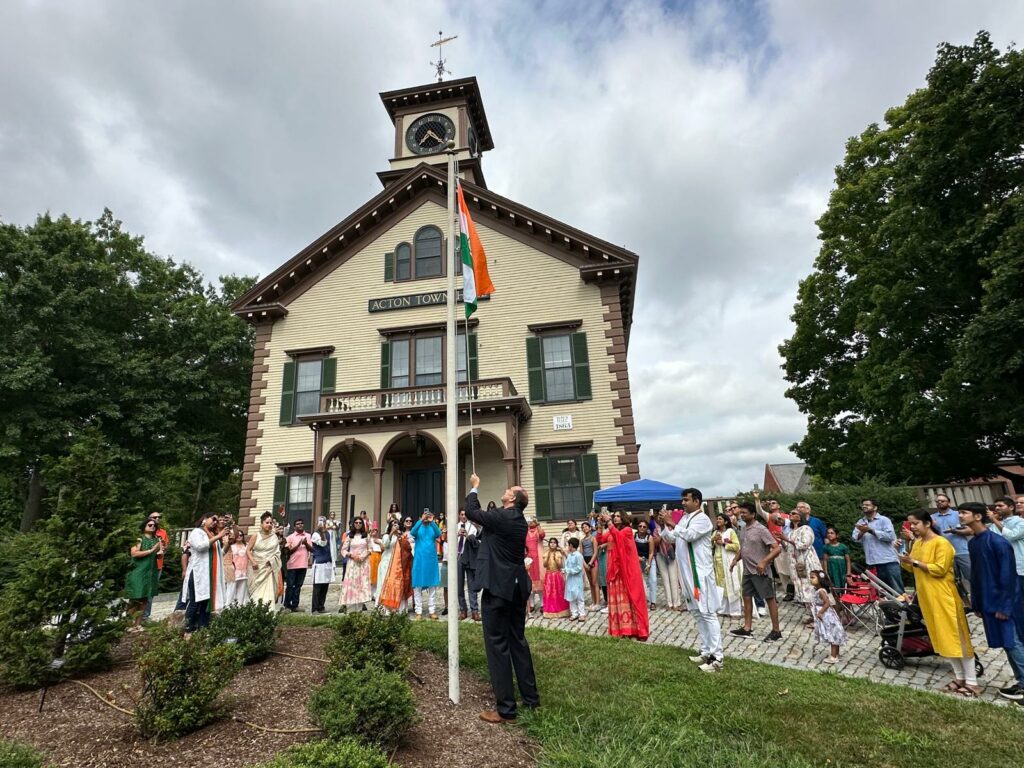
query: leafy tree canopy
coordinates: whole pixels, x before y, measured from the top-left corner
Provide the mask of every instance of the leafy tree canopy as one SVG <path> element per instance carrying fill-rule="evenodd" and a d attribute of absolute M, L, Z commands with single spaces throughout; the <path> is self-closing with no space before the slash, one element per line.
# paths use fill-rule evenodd
<path fill-rule="evenodd" d="M 794 314 L 795 334 L 780 347 L 790 396 L 808 417 L 807 435 L 793 448 L 821 478 L 835 482 L 855 482 L 868 476 L 894 483 L 919 483 L 989 474 L 1000 457 L 1024 454 L 1024 59 L 1018 50 L 995 50 L 987 33 L 979 33 L 971 46 L 941 45 L 925 86 L 885 114 L 885 125 L 872 125 L 848 142 L 826 213 L 818 221 L 822 245 L 813 273 L 801 282 Z"/>
<path fill-rule="evenodd" d="M 0 512 L 21 511 L 21 530 L 29 530 L 42 513 L 46 495 L 57 490 L 44 487 L 43 467 L 64 456 L 86 428 L 95 430 L 124 456 L 139 503 L 159 506 L 183 524 L 219 486 L 236 487 L 242 458 L 252 359 L 252 338 L 244 323 L 230 314 L 230 302 L 253 284 L 252 278 L 222 277 L 218 289 L 205 284 L 195 268 L 147 253 L 140 238 L 128 234 L 108 209 L 95 223 L 41 215 L 32 226 L 0 225 L 0 414 L 0 496 Z"/>

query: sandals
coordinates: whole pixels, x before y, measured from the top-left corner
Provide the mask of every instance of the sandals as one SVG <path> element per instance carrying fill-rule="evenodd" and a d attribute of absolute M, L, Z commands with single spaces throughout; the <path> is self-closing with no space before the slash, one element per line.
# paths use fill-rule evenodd
<path fill-rule="evenodd" d="M 953 680 L 938 690 L 942 692 L 946 692 L 955 694 L 966 685 L 965 681 L 959 681 Z"/>
<path fill-rule="evenodd" d="M 967 699 L 975 699 L 979 697 L 983 689 L 979 686 L 972 687 L 972 686 L 966 685 L 959 687 L 955 694 L 956 696 Z"/>

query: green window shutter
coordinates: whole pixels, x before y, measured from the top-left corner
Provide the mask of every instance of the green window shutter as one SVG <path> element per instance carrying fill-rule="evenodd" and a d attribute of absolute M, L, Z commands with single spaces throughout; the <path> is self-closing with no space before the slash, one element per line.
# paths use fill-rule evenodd
<path fill-rule="evenodd" d="M 547 457 L 533 458 L 534 478 L 534 503 L 537 519 L 551 519 L 552 513 L 552 502 L 551 497 L 549 465 Z"/>
<path fill-rule="evenodd" d="M 336 378 L 337 358 L 329 357 L 323 359 L 322 363 L 321 378 L 321 393 L 334 393 L 336 386 Z"/>
<path fill-rule="evenodd" d="M 395 255 L 393 252 L 385 253 L 384 282 L 393 282 L 395 273 Z"/>
<path fill-rule="evenodd" d="M 476 382 L 479 378 L 477 333 L 470 333 L 468 336 L 468 372 L 470 381 Z"/>
<path fill-rule="evenodd" d="M 276 516 L 281 505 L 285 505 L 287 500 L 288 480 L 288 475 L 279 475 L 274 478 L 273 512 Z"/>
<path fill-rule="evenodd" d="M 586 336 L 584 332 L 572 334 L 571 340 L 576 398 L 582 400 L 592 399 L 592 392 Z"/>
<path fill-rule="evenodd" d="M 527 363 L 528 369 L 529 399 L 531 403 L 545 402 L 543 361 L 541 349 L 541 338 L 530 335 L 526 340 Z"/>
<path fill-rule="evenodd" d="M 391 354 L 390 356 L 391 348 L 390 342 L 385 342 L 381 347 L 381 360 L 380 385 L 382 389 L 390 388 L 391 384 L 390 364 Z"/>
<path fill-rule="evenodd" d="M 321 511 L 320 515 L 329 518 L 331 490 L 331 482 L 332 476 L 329 471 L 325 471 L 323 475 L 322 494 L 323 492 Z"/>
<path fill-rule="evenodd" d="M 291 425 L 294 421 L 294 395 L 296 371 L 296 363 L 290 360 L 284 364 L 283 369 L 282 389 L 280 413 L 280 425 Z"/>
<path fill-rule="evenodd" d="M 598 456 L 595 454 L 588 453 L 580 456 L 584 490 L 584 496 L 587 506 L 587 512 L 593 508 L 593 496 L 600 488 L 600 484 L 598 466 Z"/>

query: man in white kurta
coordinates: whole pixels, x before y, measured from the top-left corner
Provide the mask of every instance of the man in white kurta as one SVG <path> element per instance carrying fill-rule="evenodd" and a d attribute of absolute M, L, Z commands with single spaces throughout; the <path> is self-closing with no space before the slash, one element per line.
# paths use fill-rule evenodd
<path fill-rule="evenodd" d="M 221 541 L 231 532 L 227 527 L 215 534 L 218 520 L 217 516 L 207 512 L 201 519 L 199 526 L 192 530 L 188 539 L 191 553 L 183 580 L 181 599 L 186 602 L 186 632 L 191 633 L 209 625 L 211 609 L 219 608 L 224 596 L 224 579 L 221 555 Z"/>
<path fill-rule="evenodd" d="M 700 665 L 703 671 L 712 672 L 721 669 L 724 658 L 721 637 L 721 630 L 717 615 L 721 607 L 720 593 L 715 583 L 712 541 L 714 526 L 709 516 L 702 511 L 702 493 L 696 488 L 686 488 L 682 495 L 683 515 L 674 526 L 668 512 L 662 512 L 660 518 L 662 538 L 676 545 L 676 562 L 680 570 L 684 594 L 688 596 L 694 607 L 700 640 L 699 654 L 689 658 Z"/>

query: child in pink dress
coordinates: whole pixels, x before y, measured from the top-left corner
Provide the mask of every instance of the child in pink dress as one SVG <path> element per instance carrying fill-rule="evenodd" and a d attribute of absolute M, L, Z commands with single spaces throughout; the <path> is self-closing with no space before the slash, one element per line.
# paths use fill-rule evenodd
<path fill-rule="evenodd" d="M 543 614 L 545 618 L 563 618 L 570 615 L 570 606 L 564 596 L 565 590 L 565 581 L 562 571 L 564 564 L 564 558 L 559 545 L 559 539 L 553 537 L 548 540 L 548 549 L 544 551 L 543 560 L 544 571 L 543 584 Z"/>

